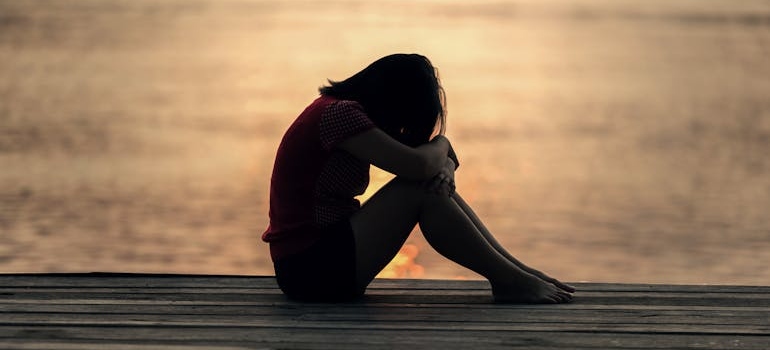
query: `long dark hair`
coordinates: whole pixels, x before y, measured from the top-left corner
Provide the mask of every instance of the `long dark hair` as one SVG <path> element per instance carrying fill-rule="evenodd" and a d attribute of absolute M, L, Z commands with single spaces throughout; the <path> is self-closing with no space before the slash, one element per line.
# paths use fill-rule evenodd
<path fill-rule="evenodd" d="M 414 147 L 427 142 L 436 130 L 441 134 L 445 132 L 446 118 L 445 95 L 440 83 L 437 71 L 426 57 L 416 54 L 393 54 L 377 60 L 358 73 L 342 81 L 328 81 L 329 85 L 318 88 L 322 95 L 359 102 L 371 120 L 381 129 L 404 144 Z"/>

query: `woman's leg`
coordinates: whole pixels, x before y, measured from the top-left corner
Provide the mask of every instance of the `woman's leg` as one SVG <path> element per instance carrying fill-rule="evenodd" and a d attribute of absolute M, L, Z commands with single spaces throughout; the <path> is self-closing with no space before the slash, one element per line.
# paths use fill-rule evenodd
<path fill-rule="evenodd" d="M 490 281 L 495 297 L 497 301 L 550 303 L 570 301 L 571 295 L 523 270 L 498 252 L 487 240 L 455 200 L 450 197 L 426 193 L 419 183 L 407 180 L 396 178 L 376 193 L 350 220 L 356 238 L 357 260 L 357 277 L 362 286 L 367 285 L 374 277 L 392 258 L 408 236 L 415 224 L 419 223 L 423 233 L 431 246 L 444 256 L 482 275 Z"/>
<path fill-rule="evenodd" d="M 458 205 L 473 222 L 476 227 L 486 239 L 498 252 L 523 270 L 542 279 L 547 282 L 551 283 L 564 290 L 570 292 L 575 292 L 575 288 L 547 275 L 544 273 L 528 266 L 521 262 L 513 256 L 498 242 L 471 208 L 458 193 L 454 193 L 452 197 Z"/>

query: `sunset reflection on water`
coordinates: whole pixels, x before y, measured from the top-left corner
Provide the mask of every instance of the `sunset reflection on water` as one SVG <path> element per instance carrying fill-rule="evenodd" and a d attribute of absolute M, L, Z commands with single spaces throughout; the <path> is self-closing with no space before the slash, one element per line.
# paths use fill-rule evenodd
<path fill-rule="evenodd" d="M 504 245 L 524 261 L 567 281 L 770 284 L 770 241 L 770 154 L 770 61 L 770 4 L 765 1 L 515 1 L 333 1 L 315 2 L 231 0 L 109 1 L 54 1 L 48 2 L 0 1 L 0 228 L 0 272 L 114 271 L 237 274 L 272 274 L 267 248 L 258 238 L 267 223 L 267 190 L 274 153 L 283 131 L 314 96 L 325 79 L 343 79 L 377 58 L 396 51 L 425 53 L 439 68 L 449 103 L 448 135 L 459 153 L 458 188 Z M 425 270 L 401 276 L 432 278 L 480 278 L 436 255 L 418 234 L 411 236 L 404 260 Z M 367 196 L 391 177 L 375 172 Z"/>

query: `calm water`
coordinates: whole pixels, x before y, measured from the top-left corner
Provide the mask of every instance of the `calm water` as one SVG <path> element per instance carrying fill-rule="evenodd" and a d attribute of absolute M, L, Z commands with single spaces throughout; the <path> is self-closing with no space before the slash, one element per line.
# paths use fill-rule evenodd
<path fill-rule="evenodd" d="M 257 239 L 266 225 L 267 190 L 273 155 L 283 130 L 313 97 L 326 78 L 343 79 L 378 57 L 394 52 L 421 52 L 439 67 L 449 100 L 449 133 L 464 165 L 457 174 L 459 189 L 505 246 L 524 261 L 569 281 L 770 284 L 770 46 L 770 1 L 526 1 L 496 2 L 426 1 L 167 1 L 0 1 L 0 272 L 108 271 L 261 274 L 272 273 L 266 246 Z M 409 254 L 429 278 L 479 278 L 433 253 L 419 235 L 413 235 Z M 388 176 L 375 172 L 373 186 L 381 184 Z"/>

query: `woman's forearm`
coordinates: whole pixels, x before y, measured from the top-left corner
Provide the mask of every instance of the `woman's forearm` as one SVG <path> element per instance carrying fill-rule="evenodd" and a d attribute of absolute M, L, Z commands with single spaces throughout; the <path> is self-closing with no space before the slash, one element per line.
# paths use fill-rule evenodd
<path fill-rule="evenodd" d="M 421 153 L 421 157 L 423 161 L 424 174 L 425 178 L 429 178 L 440 172 L 446 163 L 446 161 L 451 145 L 448 139 L 442 135 L 438 135 L 429 142 L 416 148 L 417 151 Z"/>

